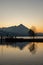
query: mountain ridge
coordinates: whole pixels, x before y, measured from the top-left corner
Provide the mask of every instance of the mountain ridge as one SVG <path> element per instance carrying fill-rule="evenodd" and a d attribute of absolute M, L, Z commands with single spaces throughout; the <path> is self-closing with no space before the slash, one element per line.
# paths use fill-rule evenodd
<path fill-rule="evenodd" d="M 8 28 L 2 28 L 2 30 L 10 35 L 19 36 L 27 36 L 28 34 L 29 29 L 25 26 L 22 24 L 21 24 L 17 26 L 6 27 Z"/>

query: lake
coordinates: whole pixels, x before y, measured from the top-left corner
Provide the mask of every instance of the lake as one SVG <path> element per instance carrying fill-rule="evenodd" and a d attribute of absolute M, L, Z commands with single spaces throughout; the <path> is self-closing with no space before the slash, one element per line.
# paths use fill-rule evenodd
<path fill-rule="evenodd" d="M 8 42 L 6 46 L 6 42 L 5 44 L 0 44 L 0 65 L 43 65 L 43 43 L 39 42 L 18 42 L 16 43 L 9 44 Z"/>

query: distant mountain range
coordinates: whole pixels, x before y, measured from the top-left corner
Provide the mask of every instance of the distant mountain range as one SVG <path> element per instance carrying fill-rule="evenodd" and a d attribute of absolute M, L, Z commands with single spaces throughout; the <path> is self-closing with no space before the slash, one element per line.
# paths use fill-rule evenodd
<path fill-rule="evenodd" d="M 29 29 L 25 26 L 22 24 L 21 24 L 17 26 L 13 26 L 5 28 L 0 28 L 0 35 L 4 35 L 4 36 L 8 35 L 13 36 L 28 36 L 30 34 L 28 33 L 30 29 Z"/>

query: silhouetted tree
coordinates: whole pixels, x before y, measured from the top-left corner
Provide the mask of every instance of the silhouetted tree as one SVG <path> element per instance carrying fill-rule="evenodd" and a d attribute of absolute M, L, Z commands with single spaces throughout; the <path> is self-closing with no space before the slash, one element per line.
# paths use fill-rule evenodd
<path fill-rule="evenodd" d="M 33 26 L 31 28 L 32 31 L 36 32 L 36 28 L 37 27 Z"/>
<path fill-rule="evenodd" d="M 32 26 L 30 30 L 29 31 L 29 35 L 34 37 L 32 38 L 34 39 L 35 34 L 36 30 L 35 26 Z"/>
<path fill-rule="evenodd" d="M 34 30 L 33 32 L 30 28 L 29 32 L 29 36 L 33 36 L 33 40 L 35 35 Z"/>

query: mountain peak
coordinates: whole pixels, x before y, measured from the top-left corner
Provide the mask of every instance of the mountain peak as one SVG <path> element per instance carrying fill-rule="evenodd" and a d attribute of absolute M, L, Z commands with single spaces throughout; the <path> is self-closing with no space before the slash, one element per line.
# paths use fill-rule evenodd
<path fill-rule="evenodd" d="M 21 26 L 25 26 L 22 24 L 18 25 Z"/>
<path fill-rule="evenodd" d="M 20 28 L 25 29 L 29 30 L 28 29 L 25 25 L 21 24 L 17 26 Z"/>
<path fill-rule="evenodd" d="M 18 25 L 18 27 L 20 27 L 24 28 L 25 27 L 26 29 L 26 26 L 22 24 Z"/>

